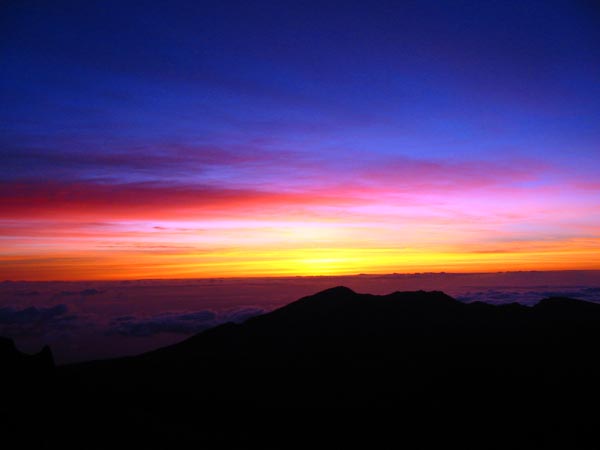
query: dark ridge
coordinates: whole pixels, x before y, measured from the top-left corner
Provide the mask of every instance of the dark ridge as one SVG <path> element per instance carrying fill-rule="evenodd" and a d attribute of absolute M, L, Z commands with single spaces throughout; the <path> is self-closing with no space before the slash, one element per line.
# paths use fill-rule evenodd
<path fill-rule="evenodd" d="M 600 310 L 600 304 L 581 300 L 564 297 L 551 297 L 543 299 L 535 305 L 534 308 L 541 309 L 546 309 L 567 310 L 596 311 Z"/>
<path fill-rule="evenodd" d="M 307 297 L 308 298 L 318 299 L 323 298 L 331 297 L 350 296 L 357 294 L 351 289 L 347 287 L 343 286 L 338 286 L 336 287 L 330 288 L 319 292 L 311 296 Z"/>
<path fill-rule="evenodd" d="M 1 363 L 0 379 L 5 382 L 19 383 L 25 381 L 37 381 L 35 379 L 50 375 L 54 370 L 54 360 L 50 349 L 47 345 L 38 353 L 31 355 L 20 352 L 16 347 L 13 340 L 5 337 L 0 337 L 0 359 Z"/>
<path fill-rule="evenodd" d="M 0 356 L 3 362 L 6 361 L 11 361 L 16 359 L 20 357 L 20 354 L 17 349 L 15 345 L 13 340 L 5 337 L 0 336 Z"/>
<path fill-rule="evenodd" d="M 122 426 L 134 419 L 145 426 L 171 433 L 201 429 L 213 443 L 230 432 L 204 421 L 219 411 L 241 411 L 278 408 L 364 408 L 371 412 L 380 407 L 389 408 L 403 440 L 417 429 L 419 439 L 441 439 L 433 449 L 445 443 L 446 434 L 433 432 L 455 421 L 455 430 L 465 430 L 466 422 L 481 419 L 499 424 L 508 417 L 514 422 L 565 430 L 567 421 L 595 419 L 596 415 L 583 416 L 576 413 L 600 405 L 600 361 L 595 356 L 600 346 L 600 305 L 566 298 L 543 299 L 534 307 L 512 304 L 498 306 L 477 302 L 464 304 L 439 291 L 396 292 L 382 296 L 356 293 L 345 287 L 335 287 L 301 299 L 269 313 L 249 319 L 241 324 L 225 324 L 198 334 L 178 344 L 134 357 L 58 367 L 42 401 L 55 406 L 52 418 L 76 426 L 108 417 Z M 541 447 L 529 440 L 524 447 L 514 447 L 513 429 L 507 426 L 492 436 L 496 444 L 507 434 L 511 448 L 577 448 L 571 441 L 543 440 Z M 0 355 L 5 362 L 18 353 L 10 341 L 0 340 Z M 5 402 L 4 412 L 18 409 L 20 404 Z M 546 425 L 560 416 L 562 429 Z M 469 433 L 476 434 L 479 428 L 469 425 Z M 580 428 L 577 437 L 587 436 Z"/>

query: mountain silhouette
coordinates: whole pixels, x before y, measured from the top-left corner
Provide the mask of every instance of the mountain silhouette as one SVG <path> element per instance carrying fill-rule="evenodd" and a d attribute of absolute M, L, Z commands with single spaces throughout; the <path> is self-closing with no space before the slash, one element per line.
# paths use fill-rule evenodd
<path fill-rule="evenodd" d="M 54 360 L 50 349 L 47 345 L 38 353 L 33 355 L 29 355 L 19 351 L 16 347 L 13 340 L 5 337 L 0 337 L 0 360 L 2 363 L 0 371 L 0 380 L 7 382 L 18 383 L 26 379 L 30 380 L 39 377 L 49 376 L 54 370 Z"/>
<path fill-rule="evenodd" d="M 479 302 L 464 304 L 439 291 L 397 292 L 382 296 L 356 293 L 345 287 L 334 287 L 239 324 L 229 323 L 212 328 L 174 345 L 136 356 L 57 367 L 52 379 L 52 393 L 45 400 L 52 405 L 61 404 L 69 419 L 77 424 L 81 416 L 109 416 L 118 423 L 160 424 L 162 430 L 180 429 L 181 425 L 195 423 L 199 414 L 221 410 L 236 411 L 263 408 L 365 408 L 372 411 L 380 407 L 392 408 L 396 417 L 408 417 L 413 425 L 437 427 L 460 418 L 476 421 L 484 417 L 490 422 L 508 419 L 547 431 L 542 433 L 543 448 L 559 444 L 578 449 L 576 440 L 588 439 L 593 416 L 583 412 L 600 407 L 599 394 L 600 305 L 566 298 L 548 298 L 531 307 L 518 304 L 492 305 Z M 578 438 L 567 432 L 559 438 L 553 433 L 577 417 Z M 218 428 L 214 423 L 207 434 L 215 438 Z M 506 428 L 495 440 L 513 434 Z M 539 442 L 527 441 L 525 448 L 535 448 Z M 9 351 L 2 350 L 2 360 L 7 361 Z"/>

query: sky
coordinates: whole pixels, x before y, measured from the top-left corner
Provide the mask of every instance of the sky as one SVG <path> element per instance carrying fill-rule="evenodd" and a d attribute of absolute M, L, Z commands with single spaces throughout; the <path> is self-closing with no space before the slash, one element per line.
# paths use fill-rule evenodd
<path fill-rule="evenodd" d="M 0 280 L 89 280 L 202 277 L 241 277 L 444 271 L 455 272 L 600 269 L 600 8 L 592 1 L 371 1 L 367 2 L 101 1 L 21 1 L 0 4 Z"/>

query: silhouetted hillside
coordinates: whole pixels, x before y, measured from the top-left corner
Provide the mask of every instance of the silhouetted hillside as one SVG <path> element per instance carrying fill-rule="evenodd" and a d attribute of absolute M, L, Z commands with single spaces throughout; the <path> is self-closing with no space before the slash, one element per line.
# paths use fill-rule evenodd
<path fill-rule="evenodd" d="M 178 344 L 134 357 L 65 366 L 57 369 L 55 404 L 69 405 L 64 410 L 109 415 L 119 423 L 159 424 L 165 431 L 196 422 L 199 415 L 222 409 L 237 411 L 258 408 L 330 407 L 393 408 L 394 417 L 410 417 L 411 426 L 435 426 L 459 418 L 471 421 L 508 419 L 546 430 L 549 436 L 537 435 L 547 446 L 561 443 L 577 449 L 576 441 L 588 436 L 585 422 L 592 417 L 582 412 L 598 408 L 600 371 L 598 356 L 600 340 L 600 305 L 566 298 L 543 299 L 534 307 L 512 304 L 497 306 L 481 303 L 461 303 L 440 292 L 398 292 L 383 296 L 360 294 L 339 286 L 299 300 L 270 313 L 255 317 L 241 324 L 224 324 L 194 336 Z M 578 436 L 566 443 L 554 434 L 577 416 Z M 514 434 L 508 428 L 497 439 Z M 536 442 L 528 441 L 526 448 L 538 448 Z"/>
<path fill-rule="evenodd" d="M 11 339 L 4 337 L 0 337 L 0 360 L 1 364 L 0 378 L 3 382 L 12 383 L 18 383 L 26 379 L 34 382 L 38 379 L 52 375 L 54 370 L 54 363 L 51 351 L 48 346 L 44 347 L 39 353 L 32 355 L 25 354 L 17 350 L 14 343 Z"/>

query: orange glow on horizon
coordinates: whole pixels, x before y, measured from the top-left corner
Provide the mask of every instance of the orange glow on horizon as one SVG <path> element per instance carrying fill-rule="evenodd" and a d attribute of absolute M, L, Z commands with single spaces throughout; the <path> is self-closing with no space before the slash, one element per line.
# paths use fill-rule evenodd
<path fill-rule="evenodd" d="M 11 269 L 3 272 L 4 279 L 41 281 L 64 280 L 103 280 L 189 278 L 226 278 L 274 276 L 313 276 L 430 272 L 492 272 L 526 270 L 591 270 L 600 269 L 600 240 L 588 240 L 574 249 L 574 242 L 565 242 L 549 246 L 546 242 L 538 245 L 527 244 L 527 249 L 511 251 L 476 251 L 472 252 L 448 251 L 424 251 L 416 249 L 356 248 L 303 248 L 280 250 L 225 250 L 202 253 L 173 253 L 159 254 L 122 251 L 107 254 L 59 253 L 46 254 L 43 258 L 23 257 L 1 257 L 0 266 Z"/>
<path fill-rule="evenodd" d="M 540 190 L 495 188 L 457 191 L 451 195 L 436 188 L 400 195 L 386 186 L 363 190 L 351 186 L 343 189 L 285 193 L 267 193 L 255 191 L 179 188 L 151 185 L 110 187 L 92 183 L 74 185 L 19 186 L 16 197 L 7 190 L 0 192 L 0 280 L 98 280 L 121 279 L 338 275 L 431 272 L 489 272 L 523 270 L 600 270 L 600 231 L 590 204 L 597 200 L 563 191 L 547 192 L 540 198 Z"/>

